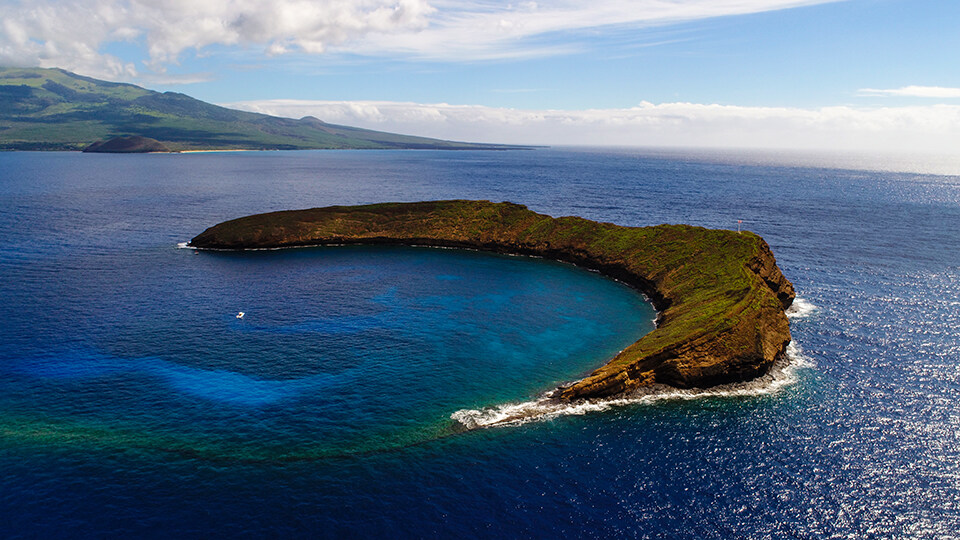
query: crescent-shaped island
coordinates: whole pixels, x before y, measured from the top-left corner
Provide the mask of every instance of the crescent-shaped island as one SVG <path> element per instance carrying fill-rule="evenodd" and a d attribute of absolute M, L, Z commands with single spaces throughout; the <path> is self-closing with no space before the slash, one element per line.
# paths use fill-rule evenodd
<path fill-rule="evenodd" d="M 557 388 L 552 397 L 566 401 L 607 397 L 658 384 L 684 388 L 702 388 L 753 379 L 766 373 L 777 358 L 784 354 L 791 337 L 785 312 L 795 297 L 793 286 L 782 274 L 767 243 L 759 235 L 681 225 L 626 227 L 574 217 L 554 218 L 508 202 L 453 200 L 441 201 L 344 206 L 274 212 L 243 217 L 217 224 L 195 237 L 188 245 L 204 249 L 233 250 L 352 244 L 411 245 L 475 249 L 502 253 L 537 256 L 573 263 L 623 281 L 647 294 L 659 313 L 657 327 L 583 379 Z"/>

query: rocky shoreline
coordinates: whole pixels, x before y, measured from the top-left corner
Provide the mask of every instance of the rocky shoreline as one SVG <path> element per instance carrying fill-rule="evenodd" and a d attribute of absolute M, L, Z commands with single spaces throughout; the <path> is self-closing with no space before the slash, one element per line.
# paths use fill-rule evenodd
<path fill-rule="evenodd" d="M 556 389 L 553 397 L 568 401 L 611 396 L 660 383 L 681 388 L 707 387 L 753 379 L 766 373 L 791 341 L 786 313 L 795 296 L 792 284 L 783 276 L 768 245 L 759 235 L 681 225 L 626 227 L 574 217 L 555 218 L 534 212 L 518 204 L 457 200 L 318 208 L 253 215 L 217 224 L 194 238 L 189 245 L 196 248 L 238 250 L 338 244 L 389 244 L 466 248 L 522 255 L 533 255 L 578 264 L 628 283 L 648 295 L 659 312 L 658 327 L 583 379 Z"/>

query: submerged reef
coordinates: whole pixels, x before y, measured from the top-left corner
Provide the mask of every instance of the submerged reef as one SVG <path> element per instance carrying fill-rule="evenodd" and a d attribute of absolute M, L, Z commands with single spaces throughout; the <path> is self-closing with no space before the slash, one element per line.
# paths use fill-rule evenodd
<path fill-rule="evenodd" d="M 391 244 L 465 248 L 521 255 L 533 255 L 576 264 L 628 283 L 648 295 L 659 312 L 657 327 L 580 381 L 557 388 L 552 397 L 567 401 L 611 396 L 658 383 L 682 388 L 707 387 L 753 379 L 766 373 L 777 358 L 783 354 L 791 338 L 785 311 L 796 297 L 791 283 L 783 276 L 767 243 L 759 235 L 683 225 L 627 227 L 572 217 L 555 218 L 528 210 L 525 206 L 504 202 L 456 200 L 409 203 L 388 203 L 358 206 L 339 206 L 259 214 L 219 223 L 196 236 L 189 244 L 196 248 L 236 250 L 341 244 Z"/>

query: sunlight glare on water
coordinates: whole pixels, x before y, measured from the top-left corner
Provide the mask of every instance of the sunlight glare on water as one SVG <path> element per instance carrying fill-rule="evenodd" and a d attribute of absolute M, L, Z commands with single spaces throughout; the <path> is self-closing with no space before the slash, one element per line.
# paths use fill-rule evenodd
<path fill-rule="evenodd" d="M 0 292 L 6 311 L 0 334 L 0 536 L 64 537 L 159 536 L 495 537 L 546 536 L 749 538 L 889 537 L 950 538 L 960 527 L 960 308 L 960 178 L 910 166 L 856 165 L 860 160 L 634 149 L 509 152 L 298 152 L 132 156 L 0 153 Z M 764 379 L 738 387 L 642 395 L 561 412 L 537 409 L 542 392 L 583 375 L 649 330 L 654 314 L 642 296 L 597 274 L 546 261 L 449 250 L 343 248 L 204 254 L 174 247 L 218 222 L 252 213 L 327 205 L 453 198 L 508 200 L 554 216 L 573 215 L 631 226 L 680 223 L 735 230 L 738 221 L 767 240 L 800 296 L 789 312 L 794 344 L 788 359 Z M 536 413 L 490 429 L 462 430 L 513 413 L 511 406 Z"/>

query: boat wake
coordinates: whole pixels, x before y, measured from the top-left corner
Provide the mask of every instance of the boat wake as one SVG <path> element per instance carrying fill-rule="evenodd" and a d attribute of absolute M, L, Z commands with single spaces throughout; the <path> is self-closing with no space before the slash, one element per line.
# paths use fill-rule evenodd
<path fill-rule="evenodd" d="M 803 354 L 802 349 L 794 343 L 789 343 L 785 356 L 776 362 L 767 374 L 751 381 L 717 386 L 706 389 L 679 389 L 663 385 L 657 385 L 612 398 L 566 402 L 545 395 L 536 400 L 507 404 L 479 409 L 465 409 L 454 412 L 451 417 L 463 431 L 492 427 L 516 425 L 570 415 L 581 415 L 629 405 L 652 404 L 668 400 L 688 400 L 723 397 L 747 397 L 773 395 L 797 382 L 799 369 L 813 367 L 813 362 Z"/>

